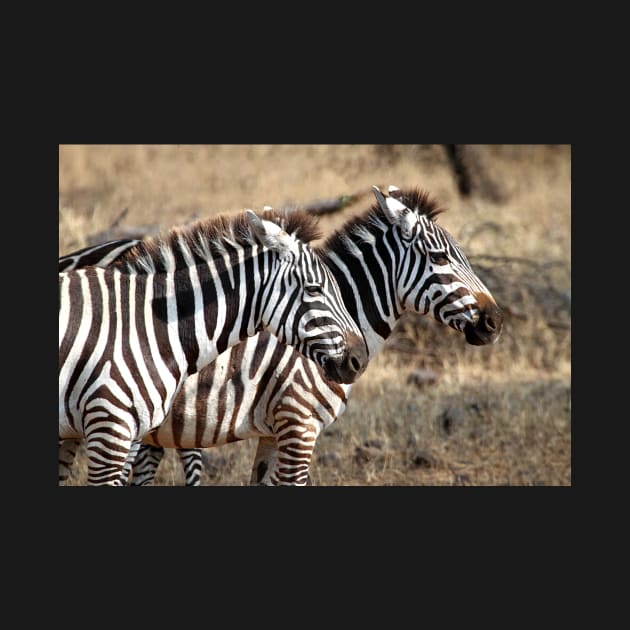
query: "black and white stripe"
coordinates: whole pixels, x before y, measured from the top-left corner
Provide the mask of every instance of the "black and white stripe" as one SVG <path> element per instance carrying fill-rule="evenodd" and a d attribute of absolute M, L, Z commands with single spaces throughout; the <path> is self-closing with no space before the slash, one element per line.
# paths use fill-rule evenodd
<path fill-rule="evenodd" d="M 262 219 L 250 211 L 234 218 L 220 217 L 171 231 L 164 237 L 136 243 L 107 268 L 88 266 L 59 273 L 59 440 L 87 438 L 89 485 L 121 485 L 120 474 L 133 440 L 140 439 L 161 425 L 183 382 L 233 345 L 263 329 L 315 361 L 335 381 L 351 383 L 366 366 L 365 346 L 358 327 L 346 310 L 334 277 L 307 243 L 319 234 L 310 216 L 277 213 L 267 208 Z M 67 269 L 93 255 L 83 249 Z"/>
<path fill-rule="evenodd" d="M 307 483 L 311 456 L 318 434 L 344 412 L 352 386 L 338 384 L 328 379 L 319 367 L 270 335 L 261 333 L 221 354 L 216 361 L 186 380 L 173 405 L 169 418 L 157 431 L 146 437 L 133 467 L 133 483 L 151 483 L 160 459 L 159 447 L 177 447 L 185 458 L 186 481 L 191 486 L 199 482 L 200 454 L 193 449 L 258 437 L 259 441 L 250 481 L 254 483 L 303 485 Z M 362 215 L 350 220 L 326 241 L 319 251 L 339 283 L 348 309 L 364 334 L 371 359 L 378 352 L 405 310 L 431 314 L 439 321 L 463 333 L 469 343 L 477 345 L 496 342 L 502 327 L 502 315 L 489 291 L 474 272 L 464 254 L 450 234 L 434 221 L 441 211 L 427 193 L 417 190 L 401 191 L 391 186 L 387 198 L 375 188 L 377 203 Z"/>
<path fill-rule="evenodd" d="M 122 255 L 134 246 L 141 242 L 137 239 L 119 239 L 87 247 L 67 255 L 59 257 L 58 269 L 59 273 L 90 266 L 108 267 Z"/>

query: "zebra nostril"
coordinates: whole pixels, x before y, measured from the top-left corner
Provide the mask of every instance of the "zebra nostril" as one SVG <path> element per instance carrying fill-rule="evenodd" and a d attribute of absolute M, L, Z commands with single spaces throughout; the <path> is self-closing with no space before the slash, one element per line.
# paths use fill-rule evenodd
<path fill-rule="evenodd" d="M 496 324 L 493 318 L 491 317 L 486 317 L 484 323 L 485 327 L 488 331 L 492 332 L 496 330 Z"/>
<path fill-rule="evenodd" d="M 350 359 L 350 363 L 351 369 L 355 372 L 359 372 L 361 369 L 361 364 L 359 360 L 356 356 L 352 356 Z"/>

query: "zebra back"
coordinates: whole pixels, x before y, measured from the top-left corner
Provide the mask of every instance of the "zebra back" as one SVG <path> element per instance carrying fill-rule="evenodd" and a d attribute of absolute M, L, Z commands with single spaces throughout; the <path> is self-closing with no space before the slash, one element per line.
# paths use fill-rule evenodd
<path fill-rule="evenodd" d="M 89 266 L 106 267 L 120 259 L 121 255 L 140 242 L 138 239 L 121 239 L 117 240 L 113 240 L 100 244 L 93 245 L 60 257 L 59 258 L 59 272 L 68 271 Z"/>

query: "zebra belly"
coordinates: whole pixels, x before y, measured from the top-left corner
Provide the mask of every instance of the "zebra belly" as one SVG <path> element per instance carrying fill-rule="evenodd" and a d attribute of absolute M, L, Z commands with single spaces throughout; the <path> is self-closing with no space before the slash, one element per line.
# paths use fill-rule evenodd
<path fill-rule="evenodd" d="M 254 380 L 240 381 L 241 377 L 224 379 L 210 378 L 203 371 L 188 378 L 177 396 L 165 421 L 155 430 L 146 435 L 142 442 L 164 447 L 185 448 L 209 447 L 257 437 L 262 435 L 271 436 L 273 431 L 266 423 L 267 400 L 257 399 L 258 383 Z"/>
<path fill-rule="evenodd" d="M 143 438 L 144 443 L 164 447 L 187 448 L 204 448 L 252 438 L 273 436 L 287 424 L 313 424 L 315 434 L 330 424 L 345 410 L 347 393 L 352 386 L 327 382 L 315 364 L 268 334 L 264 333 L 250 338 L 220 355 L 216 361 L 187 379 L 175 399 L 169 415 L 161 426 Z"/>

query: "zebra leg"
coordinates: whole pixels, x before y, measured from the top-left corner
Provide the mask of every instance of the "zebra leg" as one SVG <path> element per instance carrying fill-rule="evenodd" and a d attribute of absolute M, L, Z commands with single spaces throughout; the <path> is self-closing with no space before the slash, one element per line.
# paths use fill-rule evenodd
<path fill-rule="evenodd" d="M 201 479 L 202 461 L 201 450 L 196 448 L 188 449 L 181 448 L 177 450 L 184 469 L 186 482 L 186 486 L 201 486 Z"/>
<path fill-rule="evenodd" d="M 277 482 L 271 482 L 271 476 L 278 465 L 278 445 L 275 437 L 260 437 L 258 441 L 258 445 L 254 460 L 249 485 L 276 485 Z M 305 484 L 295 484 L 291 483 L 290 485 L 313 485 L 310 472 L 307 472 Z M 310 459 L 308 468 L 310 469 Z"/>
<path fill-rule="evenodd" d="M 112 431 L 110 423 L 100 423 L 98 418 L 90 426 L 86 427 L 86 433 L 88 468 L 88 485 L 94 485 L 123 486 L 122 478 L 123 470 L 128 455 L 134 441 L 124 425 L 118 425 L 117 431 Z"/>
<path fill-rule="evenodd" d="M 131 485 L 136 486 L 153 485 L 156 472 L 164 454 L 164 447 L 138 443 L 139 447 L 135 459 L 131 460 L 132 464 L 132 480 Z"/>
<path fill-rule="evenodd" d="M 249 485 L 268 485 L 267 483 L 269 476 L 275 467 L 277 459 L 277 441 L 275 437 L 259 437 L 258 444 L 253 464 Z"/>
<path fill-rule="evenodd" d="M 80 443 L 80 439 L 66 439 L 62 440 L 59 440 L 59 462 L 58 481 L 59 483 L 66 482 L 69 476 L 71 467 Z"/>
<path fill-rule="evenodd" d="M 277 454 L 273 467 L 270 472 L 263 477 L 262 484 L 267 485 L 289 485 L 302 486 L 309 485 L 309 468 L 317 436 L 317 432 L 312 425 L 295 422 L 279 421 L 275 428 L 277 443 Z"/>
<path fill-rule="evenodd" d="M 138 441 L 134 441 L 131 447 L 121 474 L 121 481 L 124 486 L 130 485 L 130 476 L 132 472 L 134 463 L 138 454 L 141 444 L 142 443 Z"/>

